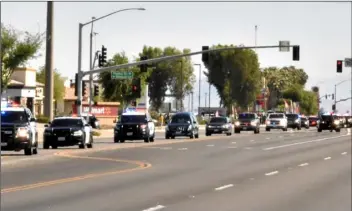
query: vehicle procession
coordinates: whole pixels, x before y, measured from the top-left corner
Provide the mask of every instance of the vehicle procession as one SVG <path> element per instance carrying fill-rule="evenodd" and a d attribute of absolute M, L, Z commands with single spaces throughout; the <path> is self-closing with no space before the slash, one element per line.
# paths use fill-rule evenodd
<path fill-rule="evenodd" d="M 93 115 L 83 114 L 80 116 L 57 116 L 52 121 L 45 124 L 43 133 L 38 132 L 37 121 L 29 109 L 15 104 L 2 104 L 1 111 L 1 151 L 19 151 L 23 150 L 25 155 L 33 155 L 38 154 L 40 138 L 42 135 L 43 149 L 46 150 L 50 148 L 55 149 L 59 147 L 77 146 L 81 149 L 89 148 L 93 148 L 94 142 L 93 131 L 100 128 L 98 119 Z M 209 118 L 205 123 L 203 132 L 205 136 L 209 136 L 217 134 L 223 134 L 230 137 L 233 133 L 238 134 L 242 132 L 251 131 L 255 134 L 261 133 L 261 128 L 268 132 L 272 130 L 281 130 L 286 133 L 288 129 L 295 130 L 310 129 L 315 128 L 319 133 L 325 130 L 339 132 L 344 128 L 352 128 L 352 116 L 336 114 L 332 112 L 321 113 L 316 116 L 308 116 L 292 113 L 269 111 L 265 120 L 254 112 L 245 112 L 241 113 L 233 120 L 229 117 L 218 115 Z M 126 141 L 137 141 L 141 140 L 147 143 L 154 142 L 156 138 L 156 124 L 158 121 L 152 118 L 148 112 L 139 110 L 132 107 L 125 110 L 114 123 L 112 138 L 112 143 L 123 143 Z M 191 139 L 197 139 L 202 136 L 202 126 L 196 116 L 190 112 L 177 112 L 170 117 L 165 121 L 164 134 L 164 139 L 174 139 L 177 137 L 188 137 Z"/>

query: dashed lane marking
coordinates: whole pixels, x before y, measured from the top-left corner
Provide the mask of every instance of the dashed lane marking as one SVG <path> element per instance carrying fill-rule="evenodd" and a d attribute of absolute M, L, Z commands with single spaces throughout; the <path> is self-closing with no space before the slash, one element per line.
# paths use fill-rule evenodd
<path fill-rule="evenodd" d="M 255 142 L 255 140 L 250 140 L 250 142 Z"/>
<path fill-rule="evenodd" d="M 324 160 L 330 160 L 331 158 L 332 157 L 328 157 L 324 158 Z"/>
<path fill-rule="evenodd" d="M 308 141 L 292 143 L 292 144 L 281 145 L 273 147 L 264 148 L 263 150 L 270 150 L 282 148 L 289 147 L 297 145 L 306 144 L 316 142 L 320 142 L 325 140 L 334 139 L 347 136 L 348 135 L 339 135 L 341 136 L 329 137 L 318 139 Z"/>
<path fill-rule="evenodd" d="M 346 152 L 342 152 L 341 155 L 346 155 L 348 153 Z"/>
<path fill-rule="evenodd" d="M 208 145 L 205 146 L 209 147 L 214 147 L 214 145 L 212 144 Z"/>
<path fill-rule="evenodd" d="M 162 205 L 158 205 L 154 207 L 153 207 L 143 210 L 144 211 L 155 211 L 160 210 L 165 208 L 166 207 Z"/>
<path fill-rule="evenodd" d="M 309 165 L 309 163 L 303 163 L 297 166 L 303 167 Z"/>
<path fill-rule="evenodd" d="M 228 147 L 226 148 L 232 149 L 236 149 L 238 147 L 233 146 L 235 147 Z"/>
<path fill-rule="evenodd" d="M 230 188 L 234 186 L 233 184 L 227 184 L 229 185 L 225 185 L 220 187 L 215 188 L 215 191 L 220 191 L 225 189 Z"/>
<path fill-rule="evenodd" d="M 278 171 L 274 171 L 272 172 L 267 173 L 264 175 L 268 176 L 270 176 L 280 173 Z"/>
<path fill-rule="evenodd" d="M 236 142 L 231 142 L 231 144 L 236 144 Z"/>
<path fill-rule="evenodd" d="M 180 148 L 177 150 L 188 150 L 188 148 Z"/>

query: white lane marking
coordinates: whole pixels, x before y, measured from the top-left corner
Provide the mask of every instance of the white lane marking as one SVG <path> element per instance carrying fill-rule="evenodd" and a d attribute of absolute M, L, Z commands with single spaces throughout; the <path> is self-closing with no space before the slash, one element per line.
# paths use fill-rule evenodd
<path fill-rule="evenodd" d="M 238 147 L 228 147 L 226 148 L 232 149 L 236 149 Z"/>
<path fill-rule="evenodd" d="M 274 147 L 265 148 L 262 150 L 270 150 L 282 148 L 289 147 L 297 145 L 305 144 L 310 143 L 316 142 L 320 142 L 325 140 L 334 139 L 347 136 L 348 135 L 342 135 L 340 136 L 330 137 L 318 139 L 302 142 L 298 142 L 290 144 L 276 146 Z"/>
<path fill-rule="evenodd" d="M 162 205 L 158 205 L 154 207 L 153 207 L 143 210 L 144 211 L 155 211 L 160 210 L 166 207 Z"/>
<path fill-rule="evenodd" d="M 268 137 L 265 139 L 269 140 L 271 138 Z"/>
<path fill-rule="evenodd" d="M 222 187 L 215 188 L 215 191 L 218 191 L 226 189 L 234 186 L 233 184 L 227 184 L 229 185 L 220 186 Z"/>
<path fill-rule="evenodd" d="M 249 150 L 253 148 L 250 147 L 245 147 L 245 149 Z"/>
<path fill-rule="evenodd" d="M 250 140 L 250 142 L 255 142 L 255 140 Z"/>
<path fill-rule="evenodd" d="M 250 178 L 250 180 L 254 180 L 256 178 Z"/>
<path fill-rule="evenodd" d="M 342 152 L 341 155 L 346 155 L 348 153 L 346 152 Z"/>
<path fill-rule="evenodd" d="M 331 158 L 332 157 L 328 157 L 324 158 L 324 160 L 330 160 Z"/>
<path fill-rule="evenodd" d="M 236 142 L 231 142 L 231 144 L 236 144 Z"/>
<path fill-rule="evenodd" d="M 283 138 L 283 136 L 279 136 L 279 138 Z"/>
<path fill-rule="evenodd" d="M 189 148 L 180 148 L 177 150 L 187 150 Z"/>
<path fill-rule="evenodd" d="M 309 165 L 309 163 L 303 163 L 299 165 L 301 167 Z"/>
<path fill-rule="evenodd" d="M 210 145 L 206 145 L 207 147 L 211 147 L 215 146 L 211 144 Z"/>
<path fill-rule="evenodd" d="M 268 176 L 270 176 L 280 173 L 278 171 L 274 171 L 272 172 L 267 173 L 264 175 Z"/>

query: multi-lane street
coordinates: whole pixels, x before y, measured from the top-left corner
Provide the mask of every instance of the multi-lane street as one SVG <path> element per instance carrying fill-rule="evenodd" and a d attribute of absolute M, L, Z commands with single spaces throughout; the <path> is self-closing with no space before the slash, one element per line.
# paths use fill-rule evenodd
<path fill-rule="evenodd" d="M 40 150 L 40 155 L 27 157 L 15 153 L 2 157 L 1 188 L 1 208 L 5 211 L 53 211 L 74 210 L 97 211 L 128 211 L 183 210 L 202 211 L 259 210 L 263 211 L 284 210 L 336 211 L 351 210 L 351 133 L 345 129 L 339 133 L 333 132 L 318 133 L 314 130 L 261 132 L 261 134 L 243 133 L 230 136 L 216 135 L 209 137 L 202 135 L 200 139 L 186 139 L 164 140 L 162 133 L 158 133 L 155 143 L 134 143 L 114 144 L 111 139 L 96 139 L 94 149 L 81 150 L 74 148 L 51 150 Z"/>

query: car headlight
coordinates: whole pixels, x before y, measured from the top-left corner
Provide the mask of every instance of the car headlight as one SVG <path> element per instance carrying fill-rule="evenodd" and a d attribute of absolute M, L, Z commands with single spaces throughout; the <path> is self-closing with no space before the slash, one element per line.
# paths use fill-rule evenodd
<path fill-rule="evenodd" d="M 285 123 L 284 119 L 281 119 L 280 121 L 280 125 L 284 125 Z"/>
<path fill-rule="evenodd" d="M 299 121 L 299 119 L 296 119 L 295 122 L 298 123 Z"/>
<path fill-rule="evenodd" d="M 83 134 L 83 133 L 80 129 L 79 131 L 75 131 L 73 134 L 73 136 L 82 136 Z"/>
<path fill-rule="evenodd" d="M 340 121 L 336 120 L 335 119 L 334 124 L 338 125 L 336 124 L 339 124 L 339 122 Z"/>
<path fill-rule="evenodd" d="M 22 138 L 24 137 L 29 138 L 29 132 L 27 128 L 25 127 L 21 127 L 17 129 L 16 137 L 20 137 Z"/>
<path fill-rule="evenodd" d="M 168 131 L 169 129 L 168 125 L 165 125 L 165 130 Z"/>
<path fill-rule="evenodd" d="M 237 120 L 235 123 L 235 126 L 239 126 L 240 124 L 239 120 L 238 122 Z"/>
<path fill-rule="evenodd" d="M 188 127 L 188 131 L 192 130 L 192 125 L 189 125 Z"/>
<path fill-rule="evenodd" d="M 256 121 L 251 121 L 251 126 L 256 126 Z"/>
<path fill-rule="evenodd" d="M 267 120 L 266 123 L 268 125 L 270 125 L 270 120 Z"/>

